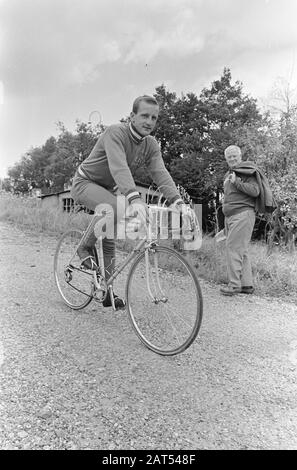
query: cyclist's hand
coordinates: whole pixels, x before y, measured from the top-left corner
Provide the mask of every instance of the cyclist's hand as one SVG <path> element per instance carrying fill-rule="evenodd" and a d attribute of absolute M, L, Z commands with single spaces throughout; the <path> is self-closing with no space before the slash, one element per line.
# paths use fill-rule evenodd
<path fill-rule="evenodd" d="M 170 208 L 171 208 L 182 216 L 182 224 L 183 230 L 187 230 L 185 231 L 191 230 L 192 226 L 192 211 L 188 204 L 186 204 L 180 199 L 179 199 L 172 204 L 171 204 Z"/>
<path fill-rule="evenodd" d="M 149 222 L 149 208 L 147 204 L 140 198 L 137 198 L 132 201 L 129 207 L 129 212 L 128 210 L 129 215 L 133 217 L 137 217 L 141 222 L 144 226 L 145 225 Z"/>
<path fill-rule="evenodd" d="M 188 206 L 184 203 L 182 199 L 178 199 L 178 200 L 171 204 L 170 207 L 170 208 L 179 212 L 184 215 L 185 214 L 187 214 L 188 210 Z"/>

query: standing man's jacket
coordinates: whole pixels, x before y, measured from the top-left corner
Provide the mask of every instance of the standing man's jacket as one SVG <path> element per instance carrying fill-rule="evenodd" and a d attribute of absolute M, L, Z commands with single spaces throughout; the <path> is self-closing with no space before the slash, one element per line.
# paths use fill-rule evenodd
<path fill-rule="evenodd" d="M 267 178 L 261 170 L 257 167 L 255 163 L 249 161 L 245 161 L 231 169 L 237 174 L 249 176 L 253 175 L 256 179 L 260 189 L 260 193 L 256 200 L 255 211 L 261 214 L 272 213 L 276 207 L 272 192 L 270 188 L 269 183 Z"/>

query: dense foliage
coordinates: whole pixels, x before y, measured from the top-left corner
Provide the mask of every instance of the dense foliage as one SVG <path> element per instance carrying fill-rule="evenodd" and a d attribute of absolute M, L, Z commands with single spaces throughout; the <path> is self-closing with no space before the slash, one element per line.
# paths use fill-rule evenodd
<path fill-rule="evenodd" d="M 77 167 L 90 153 L 99 135 L 103 131 L 103 126 L 97 126 L 93 127 L 90 123 L 84 123 L 77 120 L 75 132 L 73 133 L 66 129 L 63 123 L 58 123 L 59 134 L 57 138 L 51 137 L 47 140 L 43 146 L 31 148 L 26 154 L 21 157 L 21 160 L 8 170 L 8 178 L 4 180 L 3 187 L 7 190 L 11 191 L 17 194 L 23 194 L 28 193 L 34 188 L 40 188 L 43 193 L 55 192 L 64 189 L 64 185 L 70 183 Z"/>

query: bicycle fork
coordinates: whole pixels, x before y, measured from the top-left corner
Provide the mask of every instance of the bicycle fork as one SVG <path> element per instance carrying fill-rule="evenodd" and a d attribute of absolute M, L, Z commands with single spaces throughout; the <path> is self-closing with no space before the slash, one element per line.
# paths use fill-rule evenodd
<path fill-rule="evenodd" d="M 168 298 L 163 291 L 160 284 L 158 258 L 157 252 L 152 249 L 149 248 L 145 250 L 145 260 L 146 276 L 147 288 L 153 304 L 158 304 L 161 302 L 166 303 L 168 300 Z M 151 264 L 150 266 L 149 254 L 151 250 L 153 252 L 154 262 L 154 267 L 156 275 L 157 286 L 155 286 L 156 290 L 156 295 L 153 294 L 150 284 L 150 282 L 152 282 L 153 277 L 150 272 Z"/>

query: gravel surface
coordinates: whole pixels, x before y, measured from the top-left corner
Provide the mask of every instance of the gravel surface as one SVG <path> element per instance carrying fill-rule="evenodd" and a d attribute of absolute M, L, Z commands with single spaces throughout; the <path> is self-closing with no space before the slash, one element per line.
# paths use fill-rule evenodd
<path fill-rule="evenodd" d="M 219 296 L 218 287 L 202 282 L 204 301 L 204 317 L 199 335 L 194 344 L 183 354 L 169 358 L 158 356 L 144 347 L 132 330 L 125 311 L 115 313 L 110 309 L 104 309 L 94 302 L 82 311 L 72 311 L 62 303 L 53 281 L 53 257 L 57 240 L 54 236 L 30 233 L 1 222 L 0 229 L 0 289 L 1 293 L 0 342 L 0 449 L 7 449 L 283 449 L 297 449 L 297 321 L 296 306 L 285 302 L 241 295 L 231 298 Z"/>

